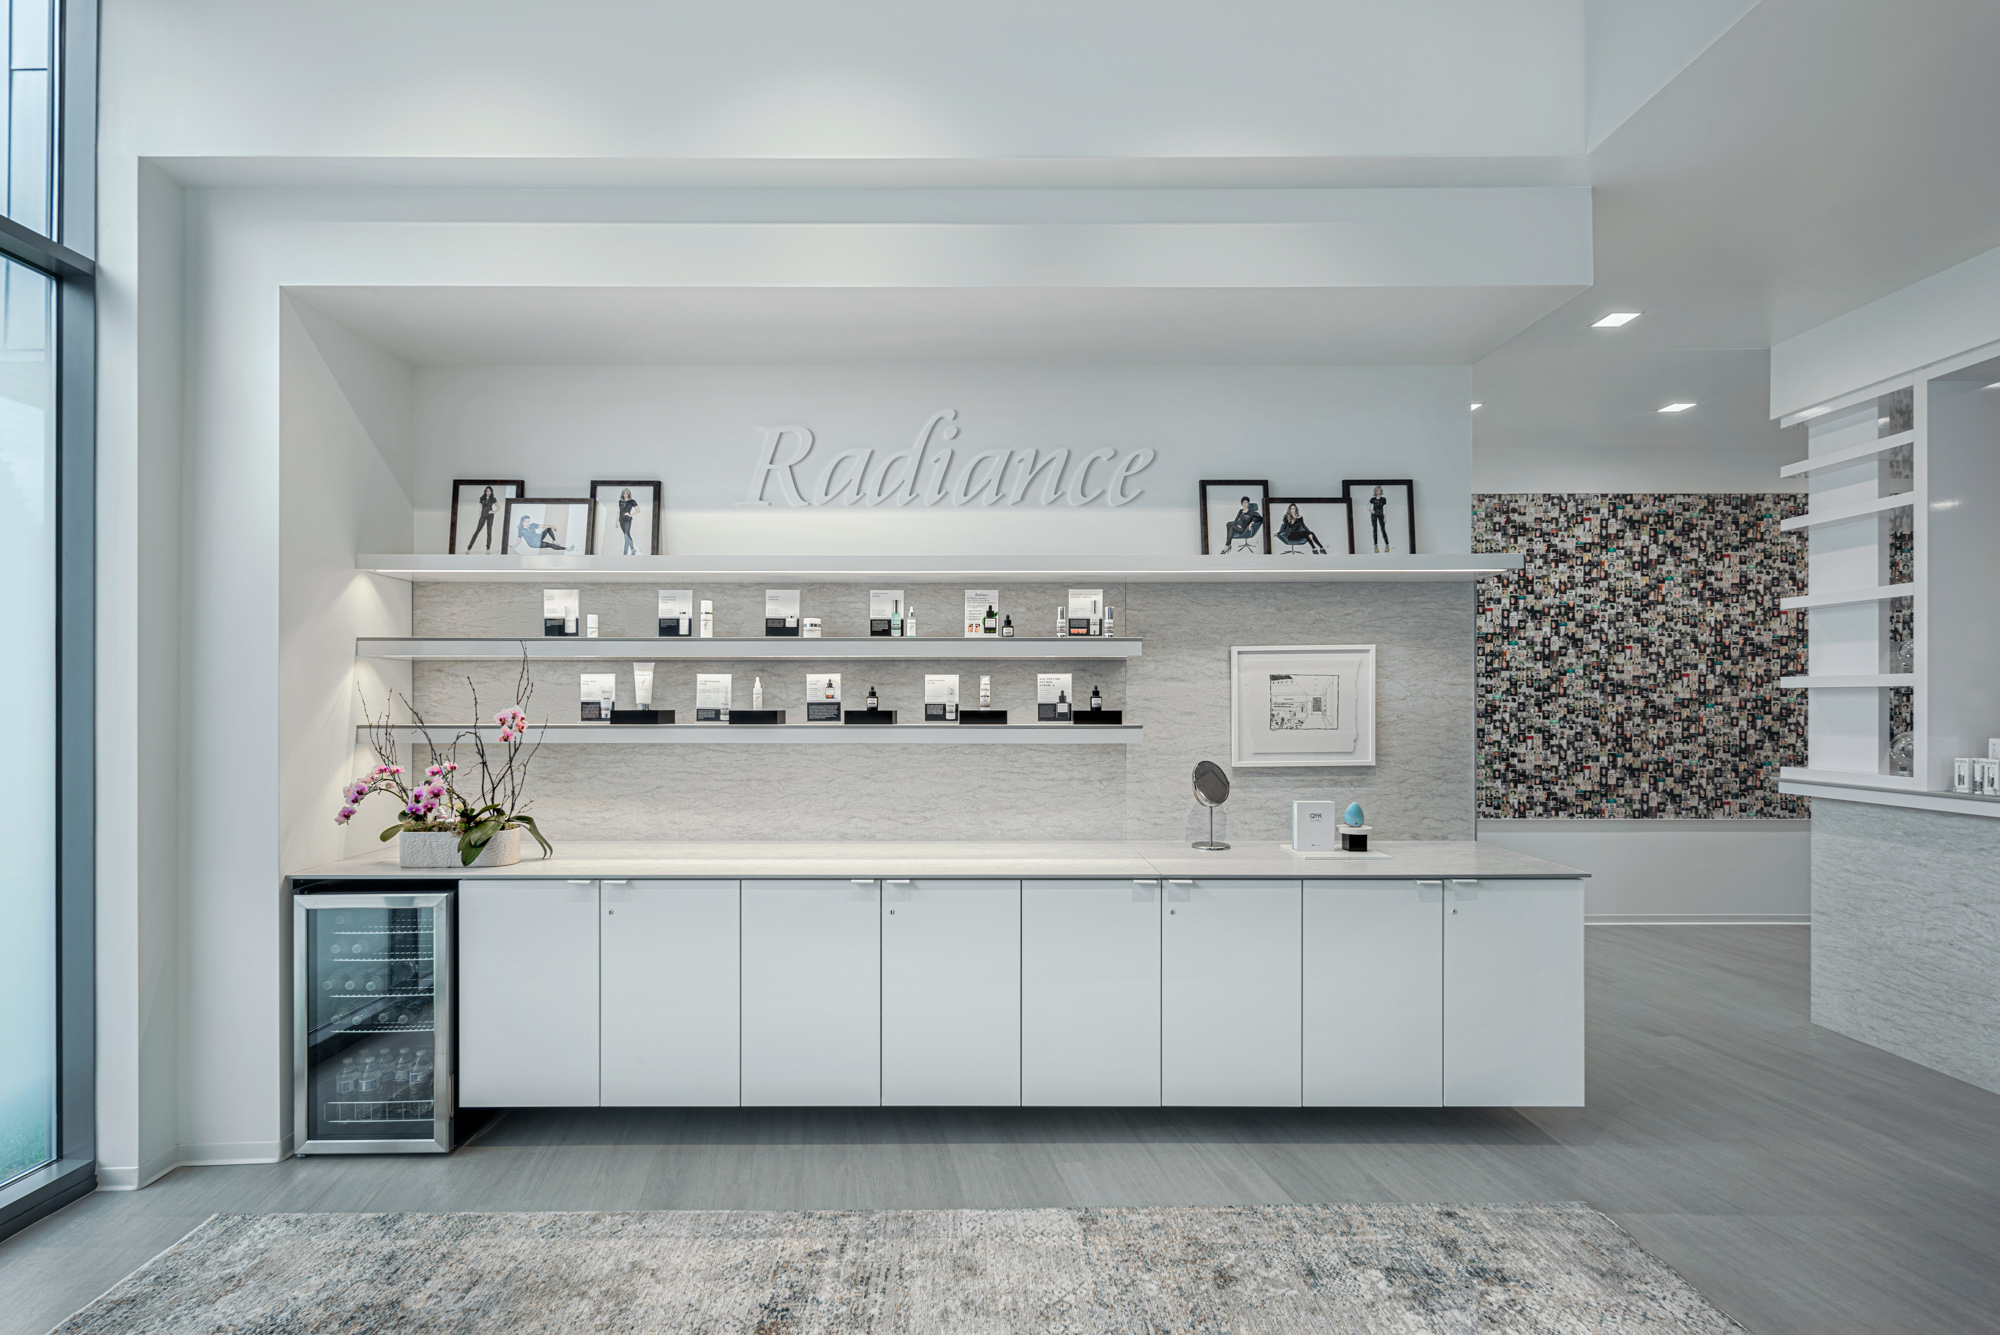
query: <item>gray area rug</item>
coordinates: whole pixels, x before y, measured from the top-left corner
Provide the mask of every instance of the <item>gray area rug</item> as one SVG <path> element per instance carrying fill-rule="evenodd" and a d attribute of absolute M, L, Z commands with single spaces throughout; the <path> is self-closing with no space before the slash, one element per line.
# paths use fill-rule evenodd
<path fill-rule="evenodd" d="M 1581 1205 L 1348 1205 L 1208 1208 L 735 1212 L 216 1215 L 56 1330 L 62 1335 L 323 1332 L 698 1332 L 704 1335 L 816 1335 L 820 1332 L 1032 1332 L 1370 1333 L 1541 1332 L 1737 1332 L 1742 1330 L 1604 1216 Z"/>

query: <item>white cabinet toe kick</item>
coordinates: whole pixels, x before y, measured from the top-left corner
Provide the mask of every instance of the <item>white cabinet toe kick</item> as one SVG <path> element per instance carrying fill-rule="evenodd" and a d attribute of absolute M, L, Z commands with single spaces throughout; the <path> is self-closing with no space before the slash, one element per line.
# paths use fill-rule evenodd
<path fill-rule="evenodd" d="M 1584 1100 L 1584 893 L 1581 879 L 1142 878 L 888 878 L 535 880 L 519 877 L 459 881 L 459 1092 L 463 1106 L 1172 1106 L 1351 1107 L 1580 1106 Z"/>

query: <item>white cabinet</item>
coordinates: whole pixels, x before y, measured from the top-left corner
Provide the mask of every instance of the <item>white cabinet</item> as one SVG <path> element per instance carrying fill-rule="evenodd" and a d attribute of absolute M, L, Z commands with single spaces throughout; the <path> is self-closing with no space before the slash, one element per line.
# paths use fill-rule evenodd
<path fill-rule="evenodd" d="M 604 1106 L 733 1106 L 740 1102 L 739 886 L 737 881 L 604 880 L 600 892 L 601 994 L 601 1101 Z"/>
<path fill-rule="evenodd" d="M 1301 1102 L 1301 881 L 1196 879 L 1166 881 L 1162 942 L 1162 1101 L 1168 1105 L 1299 1106 Z"/>
<path fill-rule="evenodd" d="M 742 883 L 742 1102 L 745 1106 L 872 1105 L 880 1103 L 880 889 L 878 881 L 816 880 L 747 880 Z"/>
<path fill-rule="evenodd" d="M 1033 1106 L 1157 1106 L 1160 1101 L 1160 884 L 1153 880 L 1028 880 L 1022 883 L 1021 976 L 1021 1102 Z"/>
<path fill-rule="evenodd" d="M 459 945 L 458 1102 L 469 1107 L 592 1106 L 599 1104 L 599 999 L 598 884 L 594 881 L 462 880 L 458 900 Z"/>
<path fill-rule="evenodd" d="M 1309 1106 L 1438 1106 L 1443 1102 L 1444 892 L 1442 881 L 1309 880 L 1304 883 L 1304 1102 Z"/>
<path fill-rule="evenodd" d="M 1584 1101 L 1584 889 L 1581 880 L 1486 880 L 1447 882 L 1444 941 L 1445 1101 L 1450 1106 L 1581 1106 Z"/>
<path fill-rule="evenodd" d="M 1018 881 L 917 879 L 882 882 L 881 1101 L 886 1105 L 1014 1105 L 1020 1102 L 1020 886 Z"/>

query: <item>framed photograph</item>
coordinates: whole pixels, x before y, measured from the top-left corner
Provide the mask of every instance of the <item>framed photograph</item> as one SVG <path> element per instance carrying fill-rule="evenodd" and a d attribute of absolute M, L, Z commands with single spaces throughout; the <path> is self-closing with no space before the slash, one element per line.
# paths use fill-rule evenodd
<path fill-rule="evenodd" d="M 1321 555 L 1352 553 L 1352 543 L 1344 497 L 1312 497 L 1292 498 L 1270 497 L 1269 502 L 1270 529 L 1274 549 L 1281 554 Z"/>
<path fill-rule="evenodd" d="M 1343 480 L 1343 497 L 1347 504 L 1351 551 L 1360 555 L 1365 544 L 1370 554 L 1416 554 L 1413 481 L 1405 480 Z"/>
<path fill-rule="evenodd" d="M 1372 766 L 1375 762 L 1375 645 L 1231 647 L 1232 765 L 1238 767 Z"/>
<path fill-rule="evenodd" d="M 593 481 L 590 485 L 591 498 L 595 509 L 595 528 L 591 542 L 592 553 L 613 556 L 660 556 L 660 511 L 661 483 L 657 480 L 644 481 Z"/>
<path fill-rule="evenodd" d="M 507 550 L 503 531 L 497 539 L 495 530 L 503 528 L 505 502 L 525 495 L 525 483 L 520 480 L 475 480 L 453 481 L 448 552 L 452 554 L 470 554 L 489 555 Z"/>
<path fill-rule="evenodd" d="M 1201 480 L 1199 490 L 1203 555 L 1252 554 L 1271 554 L 1271 545 L 1268 518 L 1268 483 L 1262 480 Z"/>
<path fill-rule="evenodd" d="M 503 531 L 503 551 L 509 554 L 591 554 L 591 521 L 592 501 L 588 498 L 516 498 L 506 502 Z"/>

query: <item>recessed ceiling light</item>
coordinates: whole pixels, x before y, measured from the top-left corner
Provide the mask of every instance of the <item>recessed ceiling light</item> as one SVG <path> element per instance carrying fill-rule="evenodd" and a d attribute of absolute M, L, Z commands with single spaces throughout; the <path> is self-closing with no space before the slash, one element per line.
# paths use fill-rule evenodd
<path fill-rule="evenodd" d="M 1697 406 L 1694 402 L 1673 402 L 1656 410 L 1661 413 L 1679 413 Z"/>
<path fill-rule="evenodd" d="M 1595 328 L 1618 328 L 1638 318 L 1643 313 L 1635 311 L 1631 312 L 1614 312 L 1606 315 L 1591 326 Z"/>
<path fill-rule="evenodd" d="M 1470 411 L 1476 411 L 1484 406 L 1482 402 L 1475 402 L 1470 404 Z"/>

